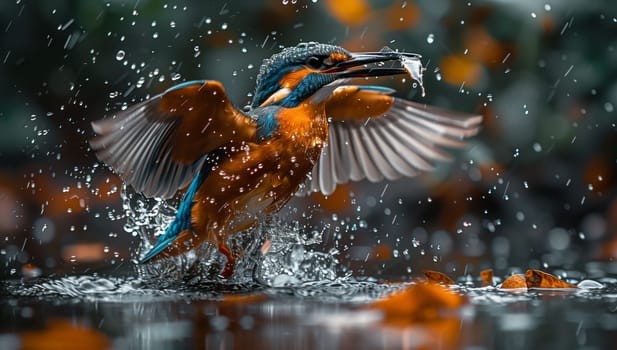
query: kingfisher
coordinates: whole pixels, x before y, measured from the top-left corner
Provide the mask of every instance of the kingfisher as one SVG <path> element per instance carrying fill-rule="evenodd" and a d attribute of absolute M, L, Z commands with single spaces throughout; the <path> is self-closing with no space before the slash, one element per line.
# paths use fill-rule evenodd
<path fill-rule="evenodd" d="M 386 62 L 419 61 L 420 55 L 386 49 L 375 52 L 351 52 L 337 45 L 309 42 L 286 48 L 263 61 L 256 79 L 256 88 L 249 106 L 241 110 L 231 102 L 220 82 L 211 80 L 188 81 L 174 86 L 109 118 L 93 122 L 92 127 L 97 136 L 89 142 L 99 160 L 107 164 L 128 184 L 147 197 L 171 198 L 180 190 L 185 190 L 174 219 L 154 245 L 141 259 L 141 263 L 182 254 L 206 242 L 213 243 L 228 260 L 221 273 L 224 279 L 233 275 L 235 261 L 240 253 L 229 251 L 228 238 L 255 226 L 263 216 L 276 212 L 294 196 L 317 192 L 330 195 L 338 184 L 365 179 L 372 182 L 410 177 L 433 169 L 435 162 L 451 159 L 445 148 L 462 148 L 465 139 L 478 133 L 482 116 L 453 112 L 392 96 L 396 90 L 383 86 L 366 84 L 367 78 L 410 73 L 403 64 L 386 66 Z"/>

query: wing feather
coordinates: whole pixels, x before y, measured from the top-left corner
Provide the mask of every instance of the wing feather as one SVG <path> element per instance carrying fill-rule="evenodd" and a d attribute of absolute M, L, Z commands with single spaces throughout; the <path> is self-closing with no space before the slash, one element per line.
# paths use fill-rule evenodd
<path fill-rule="evenodd" d="M 337 184 L 365 179 L 375 182 L 415 176 L 421 172 L 433 170 L 435 162 L 452 160 L 445 148 L 463 148 L 466 144 L 463 140 L 479 133 L 482 116 L 454 112 L 389 96 L 392 91 L 360 86 L 341 86 L 334 91 L 331 98 L 326 104 L 326 111 L 330 119 L 328 147 L 323 149 L 327 154 L 319 158 L 314 170 L 319 169 L 319 182 L 302 187 L 302 191 L 320 191 L 325 194 L 333 192 Z M 348 109 L 344 108 L 345 104 L 352 107 Z"/>
<path fill-rule="evenodd" d="M 186 186 L 199 170 L 206 155 L 227 143 L 253 141 L 256 133 L 254 121 L 235 108 L 230 102 L 221 84 L 215 81 L 193 81 L 180 84 L 167 90 L 163 93 L 127 109 L 110 118 L 93 122 L 92 127 L 98 136 L 90 141 L 90 145 L 100 160 L 106 163 L 137 191 L 147 196 L 167 198 L 172 197 L 178 189 Z"/>
<path fill-rule="evenodd" d="M 362 137 L 363 131 L 364 131 L 362 127 L 355 127 L 348 130 L 351 136 L 353 150 L 357 160 L 358 160 L 363 171 L 363 176 L 372 182 L 377 182 L 382 181 L 384 177 L 377 168 L 373 162 L 374 157 L 367 148 L 366 143 L 370 141 Z"/>

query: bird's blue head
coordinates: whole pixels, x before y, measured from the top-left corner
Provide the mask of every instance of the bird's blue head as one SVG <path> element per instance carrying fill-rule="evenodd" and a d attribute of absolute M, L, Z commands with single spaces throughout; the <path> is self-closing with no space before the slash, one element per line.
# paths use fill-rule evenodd
<path fill-rule="evenodd" d="M 399 74 L 405 74 L 405 70 L 401 68 L 381 68 L 377 67 L 347 70 L 365 64 L 399 59 L 401 54 L 388 50 L 366 53 L 352 53 L 339 46 L 310 42 L 287 48 L 269 58 L 264 60 L 257 78 L 257 85 L 251 105 L 252 108 L 264 105 L 276 104 L 286 107 L 295 107 L 323 87 L 339 79 L 357 77 Z"/>

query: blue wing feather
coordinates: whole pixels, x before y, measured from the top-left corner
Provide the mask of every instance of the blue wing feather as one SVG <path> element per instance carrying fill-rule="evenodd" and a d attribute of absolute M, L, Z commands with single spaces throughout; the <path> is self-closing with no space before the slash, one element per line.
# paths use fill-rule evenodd
<path fill-rule="evenodd" d="M 202 85 L 208 81 L 206 80 L 191 80 L 193 81 L 189 81 L 178 84 L 171 87 L 166 90 L 163 94 L 176 90 L 184 88 L 189 86 L 196 85 Z"/>
<path fill-rule="evenodd" d="M 161 235 L 153 247 L 145 254 L 139 263 L 146 263 L 164 250 L 174 242 L 181 232 L 191 228 L 191 211 L 194 204 L 194 197 L 200 187 L 210 173 L 214 165 L 219 159 L 217 156 L 219 152 L 214 152 L 208 155 L 202 167 L 191 183 L 184 195 L 178 208 L 175 219 L 169 226 L 163 235 Z"/>
<path fill-rule="evenodd" d="M 191 164 L 185 164 L 174 161 L 171 156 L 173 144 L 170 140 L 178 123 L 178 118 L 170 117 L 170 113 L 160 110 L 161 99 L 167 93 L 191 86 L 206 84 L 207 80 L 195 80 L 176 85 L 170 88 L 163 93 L 118 113 L 116 117 L 96 121 L 92 123 L 93 129 L 99 136 L 90 141 L 91 146 L 96 152 L 98 158 L 106 163 L 116 171 L 126 183 L 130 184 L 138 191 L 149 197 L 171 198 L 179 188 L 185 187 L 197 173 L 200 168 L 202 162 L 198 161 Z"/>

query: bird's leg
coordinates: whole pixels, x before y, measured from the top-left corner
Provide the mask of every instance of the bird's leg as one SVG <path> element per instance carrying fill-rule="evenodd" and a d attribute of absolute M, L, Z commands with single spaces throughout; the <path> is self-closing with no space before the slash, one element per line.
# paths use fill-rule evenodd
<path fill-rule="evenodd" d="M 226 279 L 229 279 L 234 273 L 236 260 L 227 246 L 223 244 L 219 244 L 219 252 L 224 255 L 227 259 L 227 261 L 221 273 L 221 276 Z"/>

